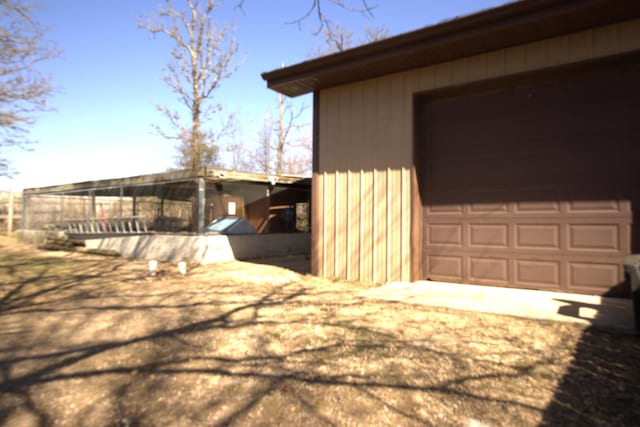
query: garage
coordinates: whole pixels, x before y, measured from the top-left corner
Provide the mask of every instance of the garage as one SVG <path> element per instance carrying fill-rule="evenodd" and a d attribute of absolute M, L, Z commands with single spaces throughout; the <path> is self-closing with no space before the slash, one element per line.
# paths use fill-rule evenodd
<path fill-rule="evenodd" d="M 625 254 L 640 253 L 640 52 L 640 2 L 627 0 L 522 0 L 459 17 L 348 50 L 264 73 L 268 87 L 291 97 L 313 92 L 313 164 L 311 212 L 311 272 L 317 276 L 375 283 L 432 280 L 617 296 L 629 296 L 622 265 Z"/>
<path fill-rule="evenodd" d="M 425 94 L 418 100 L 418 147 L 420 167 L 420 190 L 423 202 L 422 231 L 423 277 L 434 280 L 621 296 L 628 294 L 621 262 L 625 255 L 640 248 L 637 230 L 633 228 L 640 218 L 640 197 L 636 188 L 640 177 L 640 61 L 635 57 L 604 64 L 590 64 L 458 89 Z"/>

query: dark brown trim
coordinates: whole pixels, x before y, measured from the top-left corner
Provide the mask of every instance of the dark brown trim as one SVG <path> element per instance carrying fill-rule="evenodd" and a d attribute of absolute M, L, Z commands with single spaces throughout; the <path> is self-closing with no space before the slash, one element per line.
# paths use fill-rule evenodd
<path fill-rule="evenodd" d="M 640 17 L 640 3 L 636 0 L 522 0 L 455 19 L 335 54 L 308 61 L 262 74 L 269 88 L 290 96 L 295 96 L 321 89 L 403 71 L 530 42 Z"/>
<path fill-rule="evenodd" d="M 323 269 L 322 264 L 324 260 L 322 248 L 323 244 L 321 236 L 323 226 L 321 222 L 322 216 L 320 201 L 322 197 L 320 183 L 319 160 L 319 129 L 320 107 L 320 97 L 319 92 L 315 91 L 313 95 L 313 112 L 312 135 L 312 172 L 311 195 L 311 207 L 310 211 L 311 217 L 311 275 L 319 276 Z"/>
<path fill-rule="evenodd" d="M 422 250 L 423 233 L 422 228 L 423 214 L 421 193 L 420 189 L 421 165 L 424 164 L 421 159 L 420 140 L 421 135 L 419 126 L 421 122 L 420 117 L 420 107 L 421 97 L 413 95 L 413 139 L 412 156 L 413 162 L 410 173 L 411 187 L 411 198 L 410 255 L 411 268 L 410 271 L 410 281 L 416 281 L 423 278 L 422 259 L 423 259 Z"/>
<path fill-rule="evenodd" d="M 319 110 L 320 104 L 320 95 L 318 91 L 313 92 L 313 112 L 312 135 L 312 172 L 317 173 L 319 172 L 319 120 L 320 114 Z"/>

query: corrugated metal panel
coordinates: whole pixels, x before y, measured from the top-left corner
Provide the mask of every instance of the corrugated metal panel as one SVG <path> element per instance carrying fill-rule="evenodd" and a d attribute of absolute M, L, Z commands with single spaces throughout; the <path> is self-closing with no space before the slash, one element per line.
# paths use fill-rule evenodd
<path fill-rule="evenodd" d="M 361 192 L 360 185 L 360 177 L 358 172 L 349 171 L 347 174 L 348 217 L 347 252 L 348 250 L 347 267 L 347 272 L 346 277 L 350 280 L 357 280 L 360 276 L 359 264 L 360 248 L 360 222 L 361 218 L 360 205 Z"/>
<path fill-rule="evenodd" d="M 373 220 L 371 214 L 373 210 L 373 173 L 370 171 L 360 171 L 361 180 L 362 184 L 361 188 L 360 233 L 360 269 L 361 273 L 360 280 L 369 282 L 373 282 L 373 234 Z"/>
<path fill-rule="evenodd" d="M 319 99 L 318 124 L 318 169 L 313 188 L 315 202 L 313 224 L 315 273 L 327 277 L 339 277 L 370 282 L 381 282 L 409 279 L 411 274 L 411 233 L 415 230 L 411 223 L 413 147 L 413 98 L 416 93 L 500 77 L 640 50 L 640 18 L 626 22 L 488 53 L 321 91 Z"/>
<path fill-rule="evenodd" d="M 347 236 L 353 232 L 348 229 L 347 190 L 347 172 L 339 171 L 335 173 L 336 180 L 335 185 L 335 222 L 336 226 L 335 239 L 335 277 L 347 278 L 347 259 L 348 255 L 347 248 Z"/>
<path fill-rule="evenodd" d="M 387 246 L 391 243 L 386 240 L 386 230 L 387 226 L 386 221 L 387 212 L 386 197 L 386 171 L 374 170 L 374 194 L 373 217 L 373 235 L 374 239 L 373 256 L 373 278 L 374 282 L 384 282 L 387 277 L 387 266 L 386 262 L 387 256 Z"/>

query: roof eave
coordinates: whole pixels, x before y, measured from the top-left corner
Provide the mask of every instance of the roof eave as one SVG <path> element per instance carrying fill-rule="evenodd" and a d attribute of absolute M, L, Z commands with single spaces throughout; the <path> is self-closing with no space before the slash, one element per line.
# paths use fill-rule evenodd
<path fill-rule="evenodd" d="M 289 96 L 296 96 L 338 85 L 408 70 L 515 45 L 574 32 L 596 26 L 600 26 L 640 16 L 640 2 L 633 0 L 525 0 L 511 3 L 362 46 L 342 52 L 261 74 L 269 88 Z"/>

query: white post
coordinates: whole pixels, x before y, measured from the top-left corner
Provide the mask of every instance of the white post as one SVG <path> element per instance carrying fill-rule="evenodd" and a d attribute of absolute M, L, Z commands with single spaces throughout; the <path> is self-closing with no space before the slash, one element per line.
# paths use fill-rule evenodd
<path fill-rule="evenodd" d="M 198 223 L 197 228 L 199 234 L 203 234 L 205 226 L 205 215 L 206 193 L 206 182 L 204 178 L 200 177 L 197 180 L 197 192 L 198 190 L 197 201 Z"/>

